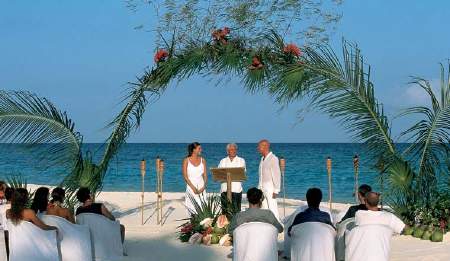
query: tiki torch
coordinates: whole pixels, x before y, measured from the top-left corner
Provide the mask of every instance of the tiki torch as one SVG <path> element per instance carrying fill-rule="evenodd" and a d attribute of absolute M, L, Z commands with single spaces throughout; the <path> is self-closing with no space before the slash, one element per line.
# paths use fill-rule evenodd
<path fill-rule="evenodd" d="M 162 226 L 163 210 L 163 199 L 162 195 L 163 187 L 163 176 L 165 164 L 164 165 L 164 160 L 161 159 L 159 163 L 159 167 L 158 184 L 159 184 L 158 191 L 159 210 L 158 216 L 159 214 L 159 222 Z"/>
<path fill-rule="evenodd" d="M 353 159 L 354 175 L 355 181 L 354 190 L 356 203 L 358 203 L 358 191 L 359 181 L 359 159 L 358 155 L 355 155 Z"/>
<path fill-rule="evenodd" d="M 145 191 L 144 184 L 146 172 L 146 161 L 143 159 L 140 164 L 141 180 L 141 187 L 142 191 L 141 198 L 141 225 L 144 225 L 144 193 Z"/>
<path fill-rule="evenodd" d="M 332 161 L 331 157 L 327 157 L 326 164 L 328 177 L 329 197 L 329 202 L 330 214 L 332 211 L 332 180 L 331 175 L 332 165 Z"/>
<path fill-rule="evenodd" d="M 159 189 L 159 180 L 160 166 L 160 162 L 161 160 L 159 156 L 158 157 L 157 155 L 155 164 L 156 170 L 156 183 L 157 181 L 156 188 L 156 192 L 155 190 L 156 196 L 156 202 L 157 220 L 157 224 L 159 224 Z"/>
<path fill-rule="evenodd" d="M 282 157 L 281 157 L 279 162 L 281 171 L 282 178 L 283 194 L 283 207 L 284 217 L 286 217 L 286 204 L 285 199 L 286 201 L 285 182 L 285 174 L 286 162 L 284 158 Z"/>

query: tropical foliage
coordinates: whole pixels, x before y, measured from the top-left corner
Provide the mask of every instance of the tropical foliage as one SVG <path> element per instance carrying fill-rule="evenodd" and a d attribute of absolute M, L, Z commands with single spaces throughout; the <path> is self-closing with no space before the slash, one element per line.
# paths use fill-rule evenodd
<path fill-rule="evenodd" d="M 200 202 L 197 202 L 195 198 L 191 196 L 189 198 L 195 208 L 190 211 L 190 217 L 187 222 L 179 227 L 178 238 L 183 242 L 188 242 L 194 244 L 202 243 L 206 245 L 214 244 L 227 245 L 231 244 L 231 238 L 228 232 L 229 220 L 226 215 L 221 214 L 221 204 L 220 197 L 214 194 L 205 196 L 205 198 L 200 197 Z"/>

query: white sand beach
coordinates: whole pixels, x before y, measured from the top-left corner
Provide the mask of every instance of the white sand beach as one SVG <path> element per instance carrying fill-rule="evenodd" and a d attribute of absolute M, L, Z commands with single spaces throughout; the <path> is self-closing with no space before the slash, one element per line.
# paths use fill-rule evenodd
<path fill-rule="evenodd" d="M 183 204 L 184 200 L 184 193 L 164 193 L 164 226 L 156 226 L 155 193 L 149 192 L 145 193 L 144 225 L 141 225 L 141 215 L 140 208 L 141 192 L 102 192 L 96 200 L 106 203 L 113 213 L 126 227 L 126 241 L 125 245 L 128 256 L 123 259 L 136 261 L 145 260 L 183 260 L 187 261 L 212 260 L 230 260 L 231 247 L 193 245 L 182 243 L 177 239 L 176 231 L 178 226 L 183 223 L 182 219 L 186 217 L 186 212 Z M 429 261 L 450 260 L 450 243 L 447 238 L 441 243 L 433 243 L 429 241 L 425 241 L 408 236 L 396 236 L 393 240 L 391 260 L 425 260 Z M 290 214 L 302 201 L 288 199 L 286 203 L 286 213 Z M 338 210 L 343 208 L 347 205 L 337 203 L 332 206 Z M 282 200 L 279 200 L 280 212 L 282 217 Z M 280 236 L 280 245 L 282 242 L 282 236 Z"/>

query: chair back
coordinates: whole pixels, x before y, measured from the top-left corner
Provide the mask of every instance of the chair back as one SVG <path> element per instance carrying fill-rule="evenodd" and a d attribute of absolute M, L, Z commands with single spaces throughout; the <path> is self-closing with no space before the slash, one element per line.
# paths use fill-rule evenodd
<path fill-rule="evenodd" d="M 250 222 L 241 225 L 234 230 L 233 235 L 233 261 L 274 261 L 278 260 L 278 251 L 277 242 L 278 230 L 272 225 L 267 223 L 255 222 Z"/>
<path fill-rule="evenodd" d="M 393 235 L 393 232 L 391 228 L 385 225 L 366 224 L 368 225 L 360 225 L 355 227 L 350 231 L 346 233 L 345 240 L 346 244 L 345 257 L 345 261 L 357 261 L 361 260 L 370 261 L 387 261 L 389 260 L 391 245 L 391 239 Z"/>
<path fill-rule="evenodd" d="M 308 209 L 308 205 L 304 202 L 293 212 L 293 213 L 284 219 L 283 223 L 284 225 L 284 240 L 283 244 L 284 252 L 284 256 L 289 257 L 290 257 L 291 251 L 291 237 L 289 237 L 288 233 L 288 229 L 293 223 L 296 216 L 300 213 Z M 330 216 L 331 221 L 333 222 L 333 216 L 332 216 L 329 208 L 321 205 L 319 208 L 322 212 L 327 212 Z"/>
<path fill-rule="evenodd" d="M 123 245 L 121 241 L 120 227 L 120 223 L 117 221 L 112 221 L 102 215 L 90 213 L 83 213 L 76 216 L 76 220 L 77 224 L 82 225 L 86 225 L 90 231 L 93 254 L 94 260 L 100 261 L 101 260 L 120 260 L 123 256 Z"/>
<path fill-rule="evenodd" d="M 345 237 L 346 233 L 347 233 L 356 226 L 355 222 L 355 218 L 348 218 L 342 222 L 337 225 L 337 233 L 336 237 L 335 246 L 336 261 L 344 261 L 345 259 Z"/>
<path fill-rule="evenodd" d="M 58 248 L 57 235 L 56 231 L 49 231 L 43 230 L 30 222 L 23 221 L 16 225 L 8 221 L 9 241 L 10 252 L 9 261 L 22 261 L 26 260 L 41 261 L 60 261 L 60 256 Z"/>
<path fill-rule="evenodd" d="M 60 244 L 62 259 L 62 261 L 92 261 L 93 259 L 91 247 L 91 240 L 90 236 L 89 227 L 82 225 L 73 224 L 65 219 L 61 217 L 52 215 L 43 215 L 41 220 L 48 225 L 54 226 L 58 228 L 58 239 Z"/>
<path fill-rule="evenodd" d="M 291 231 L 292 240 L 291 253 L 291 261 L 335 261 L 335 239 L 336 233 L 333 227 L 327 224 L 316 222 L 306 222 L 294 226 Z"/>

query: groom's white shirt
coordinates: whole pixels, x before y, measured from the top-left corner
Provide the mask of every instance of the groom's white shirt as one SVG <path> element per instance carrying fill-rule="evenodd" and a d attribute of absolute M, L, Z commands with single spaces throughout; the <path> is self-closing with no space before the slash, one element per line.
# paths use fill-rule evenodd
<path fill-rule="evenodd" d="M 274 193 L 279 194 L 280 190 L 281 178 L 281 173 L 279 165 L 279 161 L 278 157 L 271 152 L 269 152 L 266 157 L 262 157 L 260 162 L 259 169 L 259 183 L 258 187 L 261 189 L 270 189 Z"/>
<path fill-rule="evenodd" d="M 278 211 L 277 200 L 273 198 L 273 193 L 279 194 L 280 190 L 281 178 L 281 173 L 279 165 L 279 161 L 277 157 L 270 151 L 266 156 L 267 157 L 262 157 L 260 162 L 259 169 L 259 183 L 258 187 L 263 191 L 265 198 L 262 205 L 262 209 L 270 209 L 277 219 L 279 220 L 279 215 Z"/>

